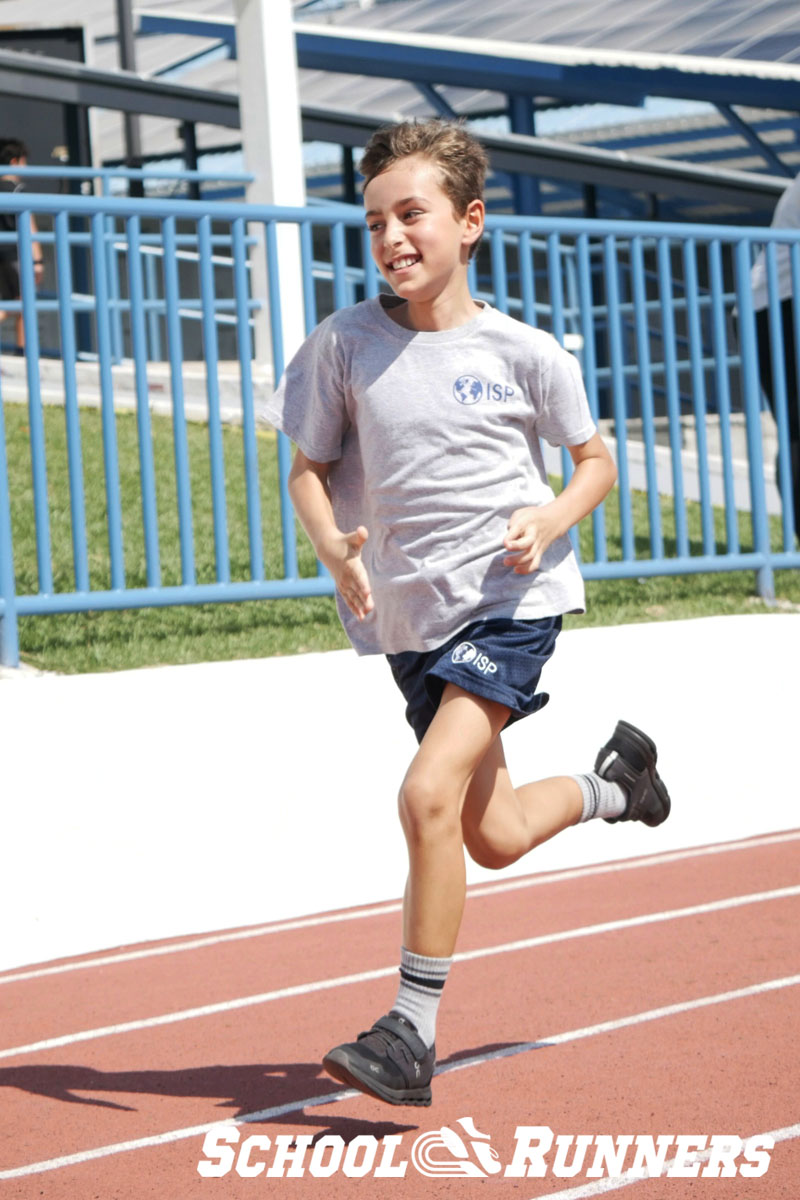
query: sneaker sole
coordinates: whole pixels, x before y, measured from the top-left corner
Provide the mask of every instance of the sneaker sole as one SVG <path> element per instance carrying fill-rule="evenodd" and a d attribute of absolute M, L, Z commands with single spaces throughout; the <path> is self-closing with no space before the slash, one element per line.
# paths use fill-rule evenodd
<path fill-rule="evenodd" d="M 323 1059 L 323 1067 L 332 1078 L 384 1102 L 394 1105 L 431 1106 L 432 1096 L 430 1085 L 421 1088 L 397 1090 L 387 1089 L 375 1080 L 365 1075 L 346 1052 L 337 1048 Z"/>

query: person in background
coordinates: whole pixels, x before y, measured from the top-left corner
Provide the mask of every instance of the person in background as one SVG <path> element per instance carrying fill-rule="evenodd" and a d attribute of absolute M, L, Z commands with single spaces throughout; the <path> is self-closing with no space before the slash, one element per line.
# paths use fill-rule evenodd
<path fill-rule="evenodd" d="M 794 330 L 794 303 L 790 254 L 788 245 L 778 245 L 776 258 L 780 307 L 774 318 L 780 320 L 782 328 L 789 438 L 789 454 L 791 470 L 791 492 L 793 508 L 795 537 L 800 538 L 800 400 L 798 392 L 797 357 Z M 755 313 L 760 381 L 773 415 L 777 421 L 776 392 L 774 383 L 770 337 L 770 314 L 768 303 L 766 256 L 762 250 L 752 267 L 751 283 Z M 771 223 L 773 228 L 794 230 L 800 228 L 800 174 L 787 187 L 777 203 Z M 776 477 L 781 487 L 779 462 L 776 466 Z"/>
<path fill-rule="evenodd" d="M 5 171 L 0 177 L 0 194 L 24 191 L 24 185 L 15 173 L 3 169 L 27 165 L 28 153 L 25 143 L 17 139 L 1 139 L 0 144 L 0 170 Z M 17 243 L 9 241 L 0 242 L 0 304 L 5 300 L 19 300 L 21 293 Z M 33 245 L 35 283 L 38 289 L 42 281 L 44 268 L 40 243 L 34 240 Z M 22 312 L 13 313 L 15 318 L 16 354 L 24 354 L 24 325 Z M 0 233 L 16 233 L 16 214 L 0 211 Z M 0 308 L 0 321 L 11 315 Z M 35 237 L 38 229 L 32 217 L 32 231 Z"/>

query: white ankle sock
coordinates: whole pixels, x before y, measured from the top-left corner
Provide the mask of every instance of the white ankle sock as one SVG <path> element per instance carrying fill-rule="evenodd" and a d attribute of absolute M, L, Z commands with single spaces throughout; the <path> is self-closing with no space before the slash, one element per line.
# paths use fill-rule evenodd
<path fill-rule="evenodd" d="M 618 783 L 609 781 L 594 773 L 573 776 L 580 787 L 583 799 L 583 810 L 580 821 L 584 822 L 594 818 L 619 817 L 624 812 L 627 804 L 627 794 Z"/>
<path fill-rule="evenodd" d="M 397 998 L 391 1010 L 405 1017 L 415 1025 L 420 1037 L 429 1048 L 434 1045 L 437 1011 L 444 986 L 453 958 L 431 958 L 415 954 L 403 947 L 401 951 L 400 984 Z"/>

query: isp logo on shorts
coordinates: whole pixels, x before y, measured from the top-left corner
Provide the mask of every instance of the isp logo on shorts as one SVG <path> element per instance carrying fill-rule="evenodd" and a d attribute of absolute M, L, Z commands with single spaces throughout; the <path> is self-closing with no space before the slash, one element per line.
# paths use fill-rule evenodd
<path fill-rule="evenodd" d="M 462 642 L 457 645 L 452 652 L 451 657 L 452 662 L 457 665 L 461 664 L 470 665 L 483 674 L 493 674 L 497 672 L 497 665 L 489 659 L 487 655 L 483 654 L 470 642 Z"/>

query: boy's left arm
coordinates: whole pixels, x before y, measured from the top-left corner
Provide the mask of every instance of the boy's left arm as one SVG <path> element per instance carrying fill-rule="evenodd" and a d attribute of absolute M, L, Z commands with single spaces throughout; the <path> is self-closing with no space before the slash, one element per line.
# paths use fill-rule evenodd
<path fill-rule="evenodd" d="M 544 505 L 523 507 L 511 514 L 503 547 L 509 552 L 504 561 L 505 565 L 513 567 L 514 573 L 523 574 L 537 570 L 544 552 L 550 544 L 596 508 L 611 490 L 617 478 L 616 466 L 599 433 L 595 433 L 586 443 L 567 447 L 575 468 L 568 484 L 553 501 Z"/>

